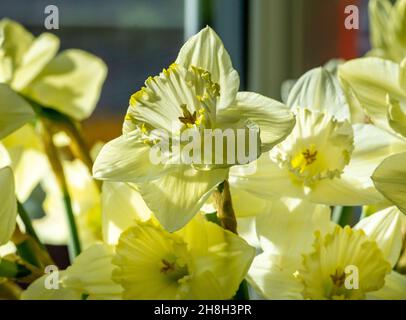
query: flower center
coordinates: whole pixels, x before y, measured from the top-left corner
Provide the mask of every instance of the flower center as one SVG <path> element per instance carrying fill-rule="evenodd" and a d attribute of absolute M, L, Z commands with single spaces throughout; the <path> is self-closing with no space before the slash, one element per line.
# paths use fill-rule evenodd
<path fill-rule="evenodd" d="M 327 179 L 332 179 L 340 176 L 345 166 L 349 163 L 351 154 L 353 149 L 353 131 L 351 125 L 347 121 L 343 122 L 339 122 L 330 116 L 322 113 L 315 112 L 305 109 L 297 109 L 297 123 L 290 136 L 271 151 L 271 156 L 278 162 L 292 173 L 292 178 L 300 181 L 307 185 L 311 185 L 318 180 Z"/>
<path fill-rule="evenodd" d="M 133 94 L 130 100 L 130 105 L 125 120 L 124 131 L 127 132 L 140 128 L 144 123 L 149 130 L 156 129 L 164 129 L 165 131 L 173 133 L 180 132 L 186 128 L 198 127 L 205 128 L 212 128 L 216 120 L 216 106 L 217 100 L 220 95 L 220 88 L 219 84 L 212 81 L 210 72 L 194 66 L 187 68 L 173 63 L 168 69 L 164 69 L 158 76 L 148 78 L 145 83 L 145 87 Z"/>
<path fill-rule="evenodd" d="M 354 230 L 349 227 L 342 228 L 337 226 L 333 232 L 323 237 L 317 232 L 314 247 L 314 251 L 304 256 L 303 261 L 303 269 L 299 271 L 299 277 L 304 285 L 304 289 L 303 294 L 305 298 L 312 299 L 364 299 L 367 292 L 379 290 L 384 284 L 386 274 L 390 272 L 391 268 L 390 264 L 384 259 L 382 252 L 377 245 L 375 241 L 371 241 L 362 230 Z"/>
<path fill-rule="evenodd" d="M 165 258 L 161 260 L 162 265 L 161 263 L 160 273 L 165 275 L 169 280 L 177 282 L 179 280 L 180 280 L 189 274 L 189 272 L 186 264 L 181 263 L 178 259 L 174 258 Z"/>

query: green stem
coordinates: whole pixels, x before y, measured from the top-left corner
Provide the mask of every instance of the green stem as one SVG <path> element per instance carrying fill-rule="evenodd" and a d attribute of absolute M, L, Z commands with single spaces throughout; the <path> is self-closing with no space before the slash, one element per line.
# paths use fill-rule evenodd
<path fill-rule="evenodd" d="M 45 249 L 45 247 L 41 242 L 34 229 L 30 218 L 23 205 L 18 201 L 17 204 L 18 209 L 18 213 L 20 217 L 24 224 L 26 231 L 27 234 L 31 235 L 32 238 L 39 244 L 41 248 Z"/>
<path fill-rule="evenodd" d="M 237 292 L 233 298 L 233 300 L 250 300 L 249 292 L 248 287 L 247 281 L 244 279 L 241 283 Z"/>
<path fill-rule="evenodd" d="M 343 227 L 347 225 L 351 225 L 354 214 L 354 207 L 344 206 L 336 206 L 333 211 L 332 218 L 333 221 L 339 225 Z"/>
<path fill-rule="evenodd" d="M 69 193 L 66 179 L 62 163 L 56 147 L 53 142 L 52 122 L 45 118 L 42 118 L 43 128 L 42 132 L 43 134 L 43 139 L 45 146 L 45 150 L 62 192 L 69 230 L 70 232 L 70 239 L 69 248 L 70 258 L 72 259 L 81 253 L 81 246 L 79 236 L 73 211 L 71 198 Z"/>
<path fill-rule="evenodd" d="M 70 239 L 71 241 L 70 246 L 71 248 L 70 253 L 70 257 L 73 262 L 74 257 L 75 257 L 81 253 L 81 245 L 77 227 L 72 207 L 72 202 L 69 194 L 67 190 L 64 190 L 64 196 L 63 196 L 65 208 L 67 215 L 68 222 L 70 233 Z"/>
<path fill-rule="evenodd" d="M 8 260 L 4 258 L 0 258 L 0 277 L 13 278 L 25 277 L 31 273 L 31 271 L 24 266 L 16 262 Z"/>

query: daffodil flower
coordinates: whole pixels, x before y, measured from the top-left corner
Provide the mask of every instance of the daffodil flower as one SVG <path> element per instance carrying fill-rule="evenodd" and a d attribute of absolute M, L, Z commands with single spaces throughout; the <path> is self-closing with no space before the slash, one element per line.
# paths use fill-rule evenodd
<path fill-rule="evenodd" d="M 228 130 L 234 132 L 241 128 L 245 132 L 254 127 L 260 129 L 260 146 L 255 155 L 255 159 L 260 153 L 270 149 L 289 134 L 294 123 L 294 116 L 280 103 L 260 95 L 248 92 L 238 92 L 239 78 L 221 41 L 211 28 L 207 27 L 186 42 L 182 48 L 174 64 L 157 76 L 148 78 L 143 88 L 132 96 L 123 127 L 123 135 L 107 144 L 100 153 L 94 165 L 94 177 L 98 179 L 136 183 L 140 193 L 165 229 L 175 231 L 185 225 L 200 209 L 216 186 L 227 178 L 229 168 L 232 164 L 227 162 L 203 164 L 197 162 L 189 163 L 175 163 L 170 160 L 165 160 L 156 164 L 152 162 L 150 157 L 156 144 L 173 144 L 185 130 L 199 134 L 204 130 Z M 228 157 L 232 151 L 226 150 L 224 158 Z M 162 135 L 154 134 L 158 130 Z M 231 142 L 228 146 L 235 147 Z"/>
<path fill-rule="evenodd" d="M 406 0 L 397 0 L 393 6 L 390 0 L 371 0 L 369 3 L 369 12 L 372 50 L 367 55 L 380 57 L 392 60 L 399 63 L 406 55 Z"/>
<path fill-rule="evenodd" d="M 378 58 L 363 58 L 350 61 L 339 67 L 339 74 L 342 81 L 345 85 L 345 90 L 353 92 L 359 102 L 365 110 L 368 116 L 370 121 L 397 138 L 406 142 L 406 59 L 399 64 L 391 61 Z M 398 206 L 402 211 L 406 213 L 406 170 L 404 165 L 406 161 L 406 148 L 404 147 L 396 151 L 400 154 L 391 155 L 380 164 L 373 174 L 372 178 L 377 189 L 388 199 Z"/>
<path fill-rule="evenodd" d="M 169 233 L 154 219 L 139 194 L 127 184 L 106 182 L 104 186 L 103 203 L 115 202 L 123 212 L 117 215 L 117 208 L 108 213 L 104 209 L 104 229 L 105 243 L 91 246 L 76 258 L 72 266 L 65 270 L 60 279 L 61 287 L 67 297 L 87 295 L 89 299 L 230 299 L 235 294 L 249 267 L 255 254 L 255 249 L 251 247 L 242 239 L 236 235 L 207 220 L 199 213 L 184 227 L 175 233 Z M 41 298 L 45 289 L 43 277 L 34 282 L 23 295 L 24 300 Z"/>
<path fill-rule="evenodd" d="M 77 120 L 83 120 L 91 114 L 97 102 L 101 88 L 106 76 L 106 66 L 100 59 L 84 51 L 74 49 L 66 50 L 56 55 L 59 48 L 59 40 L 55 35 L 46 32 L 36 38 L 21 25 L 14 21 L 3 18 L 0 22 L 0 83 L 6 84 L 16 92 L 38 103 L 43 106 L 57 110 Z M 7 98 L 0 90 L 0 96 L 3 101 Z"/>
<path fill-rule="evenodd" d="M 253 174 L 247 173 L 244 167 L 232 167 L 230 174 L 230 183 L 233 188 L 239 188 L 253 195 L 267 199 L 273 196 L 283 196 L 306 199 L 313 202 L 331 205 L 346 205 L 350 206 L 382 202 L 383 198 L 376 190 L 370 178 L 374 170 L 384 158 L 406 147 L 405 141 L 388 133 L 381 129 L 370 124 L 351 124 L 351 108 L 348 104 L 336 78 L 331 75 L 326 69 L 319 68 L 310 71 L 297 82 L 290 92 L 288 99 L 288 105 L 292 107 L 296 115 L 296 126 L 288 137 L 269 152 L 262 155 L 257 161 L 257 171 Z"/>
<path fill-rule="evenodd" d="M 406 299 L 406 277 L 392 270 L 400 255 L 402 244 L 401 222 L 402 214 L 396 207 L 390 207 L 362 220 L 352 228 L 348 226 L 343 228 L 330 222 L 330 211 L 328 206 L 312 204 L 295 199 L 283 199 L 275 202 L 269 212 L 257 217 L 257 230 L 263 252 L 255 258 L 248 275 L 249 281 L 264 298 L 271 299 L 339 299 Z"/>

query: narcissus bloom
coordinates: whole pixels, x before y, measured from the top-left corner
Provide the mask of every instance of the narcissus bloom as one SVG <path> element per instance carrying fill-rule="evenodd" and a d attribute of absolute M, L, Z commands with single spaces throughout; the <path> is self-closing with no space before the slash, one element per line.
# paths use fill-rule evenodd
<path fill-rule="evenodd" d="M 369 3 L 369 10 L 372 50 L 368 53 L 370 55 L 384 58 L 399 62 L 406 56 L 406 0 L 397 0 L 393 6 L 390 0 L 371 0 Z"/>
<path fill-rule="evenodd" d="M 292 107 L 296 115 L 296 126 L 288 137 L 269 152 L 262 155 L 257 161 L 257 171 L 253 174 L 247 174 L 243 167 L 232 167 L 230 174 L 230 182 L 233 188 L 240 188 L 256 196 L 266 199 L 273 196 L 285 196 L 306 199 L 316 203 L 321 203 L 331 205 L 359 205 L 379 202 L 384 199 L 375 189 L 370 177 L 375 169 L 384 158 L 406 147 L 405 141 L 390 134 L 381 129 L 369 124 L 350 124 L 351 109 L 346 100 L 336 78 L 323 68 L 319 68 L 310 71 L 297 81 L 289 94 L 288 105 Z"/>
<path fill-rule="evenodd" d="M 59 39 L 51 33 L 44 33 L 36 38 L 21 25 L 9 19 L 1 19 L 0 24 L 0 83 L 6 84 L 16 92 L 46 107 L 55 109 L 77 120 L 82 120 L 91 114 L 97 102 L 107 71 L 105 64 L 97 57 L 81 50 L 72 49 L 64 51 L 56 55 L 59 48 Z M 0 90 L 0 101 L 6 99 Z"/>
<path fill-rule="evenodd" d="M 236 235 L 207 220 L 201 214 L 197 215 L 183 228 L 173 233 L 164 230 L 148 211 L 139 211 L 146 207 L 139 195 L 127 185 L 120 183 L 115 185 L 107 182 L 108 188 L 113 194 L 104 196 L 108 199 L 112 196 L 127 200 L 121 203 L 120 208 L 125 209 L 122 215 L 109 214 L 104 216 L 107 220 L 105 224 L 105 244 L 96 244 L 84 251 L 64 273 L 60 279 L 62 288 L 68 297 L 86 295 L 92 299 L 229 299 L 235 294 L 249 267 L 255 254 L 255 249 L 251 247 L 242 239 Z M 22 296 L 26 299 L 43 298 L 42 294 L 45 290 L 43 277 L 34 282 Z"/>
<path fill-rule="evenodd" d="M 254 261 L 249 272 L 248 279 L 262 296 L 269 299 L 406 299 L 406 277 L 392 270 L 400 255 L 402 244 L 401 221 L 402 215 L 396 207 L 390 207 L 362 220 L 353 228 L 347 226 L 343 228 L 329 221 L 330 211 L 326 206 L 307 203 L 292 199 L 284 199 L 275 203 L 269 212 L 257 218 L 257 229 L 263 251 Z"/>
<path fill-rule="evenodd" d="M 347 62 L 339 68 L 339 75 L 347 90 L 352 91 L 357 98 L 369 117 L 369 121 L 379 126 L 390 134 L 401 140 L 406 141 L 406 59 L 399 64 L 387 60 L 376 58 L 363 58 Z M 399 154 L 389 156 L 375 171 L 372 178 L 377 189 L 388 199 L 398 206 L 402 211 L 406 213 L 406 169 L 404 164 L 406 163 L 406 146 L 398 150 Z"/>
<path fill-rule="evenodd" d="M 294 116 L 283 104 L 257 94 L 246 92 L 239 92 L 239 76 L 233 68 L 230 58 L 217 34 L 211 28 L 206 27 L 183 46 L 174 64 L 157 76 L 148 78 L 143 89 L 132 95 L 123 128 L 123 135 L 107 144 L 100 153 L 94 165 L 94 176 L 98 179 L 136 183 L 148 206 L 154 213 L 165 229 L 172 231 L 177 230 L 187 223 L 200 209 L 216 186 L 227 178 L 228 168 L 236 163 L 223 162 L 219 163 L 176 163 L 166 160 L 157 164 L 152 163 L 151 156 L 156 144 L 169 145 L 173 146 L 182 134 L 187 130 L 200 136 L 203 130 L 222 130 L 234 133 L 241 129 L 247 134 L 251 128 L 259 128 L 259 144 L 254 159 L 262 152 L 269 150 L 288 135 L 294 124 Z M 221 161 L 235 151 L 229 151 L 229 147 L 238 148 L 234 141 L 221 151 Z"/>

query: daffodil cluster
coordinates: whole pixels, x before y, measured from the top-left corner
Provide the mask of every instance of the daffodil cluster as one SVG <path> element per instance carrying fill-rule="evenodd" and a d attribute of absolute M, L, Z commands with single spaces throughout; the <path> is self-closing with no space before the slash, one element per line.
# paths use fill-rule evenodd
<path fill-rule="evenodd" d="M 104 144 L 100 143 L 89 150 L 82 139 L 79 121 L 89 117 L 95 106 L 106 74 L 106 67 L 100 59 L 82 51 L 68 50 L 56 55 L 60 41 L 53 35 L 46 33 L 36 38 L 15 21 L 0 20 L 0 201 L 0 296 L 28 299 L 281 299 L 343 300 L 380 299 L 406 300 L 406 29 L 406 1 L 371 0 L 370 5 L 372 50 L 364 57 L 347 61 L 335 61 L 309 71 L 284 89 L 284 103 L 256 93 L 239 91 L 239 77 L 219 36 L 208 26 L 183 44 L 175 61 L 159 74 L 148 78 L 143 86 L 130 97 L 120 136 Z M 64 270 L 47 271 L 54 263 L 44 244 L 69 244 L 72 264 Z M 44 194 L 40 206 L 46 215 L 39 218 L 27 213 L 35 202 L 38 189 Z M 21 283 L 29 284 L 23 291 Z"/>

